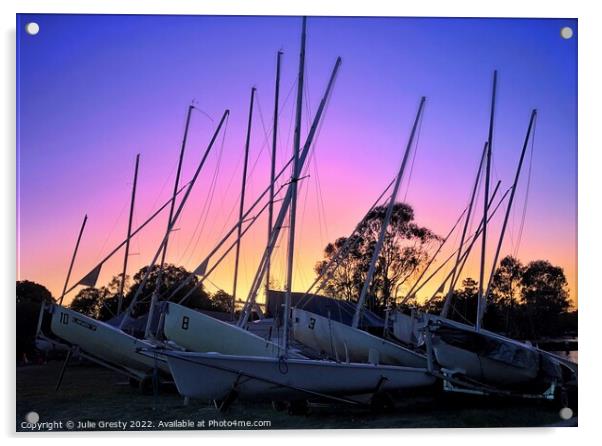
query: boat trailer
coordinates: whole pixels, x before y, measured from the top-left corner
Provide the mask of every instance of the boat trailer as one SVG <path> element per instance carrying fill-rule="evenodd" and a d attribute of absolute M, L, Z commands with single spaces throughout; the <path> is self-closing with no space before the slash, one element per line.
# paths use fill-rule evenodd
<path fill-rule="evenodd" d="M 432 338 L 433 332 L 430 326 L 426 326 L 423 330 L 425 334 L 425 343 L 427 362 L 427 369 L 430 374 L 441 380 L 443 392 L 459 393 L 482 396 L 493 396 L 509 398 L 514 398 L 534 400 L 544 400 L 553 401 L 558 397 L 563 404 L 567 401 L 567 393 L 564 387 L 553 381 L 548 388 L 541 393 L 529 393 L 499 388 L 479 381 L 471 378 L 465 375 L 462 370 L 441 368 L 436 362 L 432 345 Z"/>

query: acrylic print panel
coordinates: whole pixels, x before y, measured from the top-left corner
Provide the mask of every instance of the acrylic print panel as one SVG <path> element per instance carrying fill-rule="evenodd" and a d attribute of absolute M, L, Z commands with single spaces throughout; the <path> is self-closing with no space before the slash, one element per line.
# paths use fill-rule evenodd
<path fill-rule="evenodd" d="M 576 425 L 577 345 L 576 179 L 577 21 L 572 19 L 509 19 L 65 15 L 17 15 L 18 231 L 16 430 L 25 431 L 384 428 Z"/>

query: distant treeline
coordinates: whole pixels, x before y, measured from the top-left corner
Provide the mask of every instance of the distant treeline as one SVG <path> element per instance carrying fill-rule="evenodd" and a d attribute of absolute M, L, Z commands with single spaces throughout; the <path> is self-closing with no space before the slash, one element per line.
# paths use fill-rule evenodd
<path fill-rule="evenodd" d="M 571 310 L 566 287 L 566 281 L 562 269 L 542 260 L 531 262 L 524 266 L 513 257 L 506 257 L 502 261 L 494 276 L 489 302 L 483 321 L 483 326 L 492 331 L 503 333 L 512 338 L 527 340 L 537 340 L 548 337 L 577 336 L 577 310 Z M 462 288 L 452 291 L 450 318 L 462 322 L 474 324 L 477 309 L 478 283 L 471 278 L 466 278 L 462 284 Z M 448 294 L 440 293 L 430 303 L 420 306 L 424 311 L 439 313 Z"/>
<path fill-rule="evenodd" d="M 199 282 L 198 278 L 182 267 L 166 264 L 162 270 L 160 288 L 156 288 L 159 266 L 153 266 L 147 280 L 143 283 L 148 267 L 141 268 L 132 278 L 126 275 L 122 309 L 129 308 L 134 296 L 141 287 L 137 302 L 131 310 L 134 315 L 147 314 L 152 296 L 156 291 L 162 300 L 168 297 L 177 302 L 187 295 L 184 305 L 195 309 L 222 312 L 231 312 L 232 300 L 230 295 L 220 290 L 214 293 L 207 292 Z M 56 300 L 43 285 L 24 280 L 16 283 L 17 312 L 16 317 L 17 358 L 24 359 L 24 355 L 31 356 L 35 351 L 35 335 L 39 313 L 42 302 L 51 303 Z M 83 288 L 75 296 L 68 306 L 72 309 L 97 320 L 107 321 L 115 317 L 117 312 L 122 275 L 113 277 L 107 285 L 98 288 L 92 287 Z M 179 287 L 187 279 L 186 285 Z"/>
<path fill-rule="evenodd" d="M 489 302 L 484 318 L 484 327 L 520 339 L 535 339 L 577 334 L 577 311 L 571 309 L 566 279 L 563 269 L 544 260 L 532 261 L 525 265 L 515 258 L 509 256 L 501 260 L 493 277 Z M 439 313 L 448 294 L 451 300 L 449 318 L 472 324 L 475 320 L 478 289 L 478 283 L 469 277 L 463 280 L 461 288 L 448 289 L 446 283 L 430 300 L 418 302 L 414 295 L 400 306 L 404 294 L 419 278 L 442 239 L 430 230 L 415 223 L 413 208 L 406 203 L 396 203 L 367 295 L 366 304 L 372 311 L 384 315 L 387 308 L 398 308 L 403 311 L 414 308 L 433 313 Z M 68 305 L 76 311 L 99 320 L 107 321 L 116 316 L 121 289 L 125 290 L 122 300 L 122 309 L 129 308 L 134 315 L 146 315 L 153 292 L 161 298 L 177 302 L 186 297 L 184 305 L 196 309 L 230 313 L 232 309 L 232 296 L 222 290 L 212 293 L 206 291 L 197 277 L 182 267 L 166 264 L 158 282 L 159 266 L 153 266 L 147 280 L 143 280 L 149 268 L 145 266 L 132 277 L 126 276 L 122 287 L 122 275 L 115 276 L 106 286 L 82 288 Z M 375 208 L 363 219 L 356 232 L 349 238 L 342 237 L 324 247 L 324 257 L 315 265 L 315 272 L 324 278 L 321 294 L 354 302 L 360 297 L 386 209 L 382 206 Z M 41 302 L 54 302 L 52 295 L 44 286 L 28 281 L 18 281 L 17 286 L 17 351 L 19 355 L 33 351 L 35 333 Z M 137 293 L 138 297 L 132 309 L 132 300 Z M 336 259 L 337 268 L 329 268 Z"/>
<path fill-rule="evenodd" d="M 185 297 L 184 305 L 194 309 L 224 312 L 230 312 L 232 307 L 232 297 L 224 291 L 220 290 L 214 293 L 209 293 L 199 282 L 198 277 L 180 266 L 165 264 L 161 272 L 161 280 L 157 281 L 160 269 L 157 264 L 152 267 L 146 281 L 144 279 L 149 267 L 143 267 L 131 278 L 126 275 L 122 305 L 122 309 L 129 308 L 136 294 L 138 294 L 134 307 L 129 310 L 135 315 L 142 315 L 148 312 L 151 298 L 154 293 L 158 294 L 160 300 L 169 300 L 178 302 Z M 119 296 L 119 291 L 121 287 L 122 275 L 117 275 L 105 286 L 98 288 L 91 287 L 80 290 L 70 304 L 70 308 L 81 313 L 99 320 L 107 321 L 117 315 Z M 156 283 L 160 283 L 159 288 Z"/>
<path fill-rule="evenodd" d="M 442 284 L 436 294 L 419 300 L 413 294 L 404 299 L 429 263 L 432 256 L 443 240 L 427 228 L 420 226 L 414 222 L 414 211 L 410 205 L 403 203 L 395 203 L 391 223 L 385 233 L 384 243 L 377 262 L 374 276 L 368 290 L 366 304 L 372 311 L 384 315 L 387 308 L 399 308 L 404 311 L 414 308 L 433 313 L 439 313 L 449 293 L 451 301 L 450 318 L 471 324 L 475 322 L 478 290 L 478 283 L 470 277 L 449 292 L 449 283 Z M 500 261 L 492 280 L 487 309 L 484 318 L 484 326 L 493 331 L 501 332 L 518 339 L 535 339 L 577 334 L 577 311 L 571 308 L 566 277 L 562 268 L 543 260 L 536 260 L 524 265 L 516 258 L 509 256 Z M 344 299 L 353 302 L 357 300 L 365 281 L 378 236 L 381 230 L 385 207 L 379 206 L 367 214 L 352 237 L 342 237 L 326 245 L 322 259 L 315 265 L 315 272 L 325 278 L 323 293 L 331 297 Z M 333 271 L 329 266 L 334 259 L 338 265 Z"/>

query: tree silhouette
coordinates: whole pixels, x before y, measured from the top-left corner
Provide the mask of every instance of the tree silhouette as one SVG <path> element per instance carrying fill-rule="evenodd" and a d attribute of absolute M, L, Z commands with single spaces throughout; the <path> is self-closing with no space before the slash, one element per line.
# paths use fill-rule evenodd
<path fill-rule="evenodd" d="M 35 340 L 38 318 L 42 303 L 53 303 L 54 299 L 48 289 L 37 283 L 25 280 L 16 282 L 16 352 L 18 357 L 25 360 L 34 350 Z"/>
<path fill-rule="evenodd" d="M 537 340 L 543 336 L 561 336 L 566 333 L 576 334 L 577 324 L 577 311 L 571 312 L 566 279 L 562 268 L 555 266 L 544 260 L 532 261 L 525 266 L 516 258 L 507 255 L 500 263 L 494 274 L 491 289 L 491 294 L 483 322 L 485 328 L 519 339 Z M 477 310 L 478 283 L 470 277 L 463 280 L 461 289 L 454 290 L 449 318 L 463 323 L 474 324 Z M 433 299 L 419 306 L 422 311 L 437 314 L 442 310 L 445 296 L 439 294 Z"/>
<path fill-rule="evenodd" d="M 111 319 L 117 315 L 119 303 L 119 293 L 121 286 L 123 275 L 122 273 L 113 277 L 107 285 L 101 288 L 100 299 L 101 299 L 98 306 L 98 319 L 105 321 Z M 128 291 L 130 287 L 131 279 L 129 275 L 125 275 L 123 303 L 122 304 L 122 310 L 126 309 L 126 305 L 130 301 L 127 299 Z"/>
<path fill-rule="evenodd" d="M 463 289 L 454 290 L 452 297 L 452 304 L 449 318 L 464 323 L 474 324 L 476 319 L 478 291 L 478 282 L 470 277 L 466 277 L 462 282 Z"/>
<path fill-rule="evenodd" d="M 227 312 L 232 312 L 232 296 L 223 290 L 220 289 L 211 296 L 212 310 L 216 311 Z"/>
<path fill-rule="evenodd" d="M 368 307 L 376 311 L 383 310 L 397 294 L 400 288 L 413 276 L 417 274 L 426 262 L 431 243 L 441 239 L 430 230 L 414 223 L 414 212 L 410 205 L 403 203 L 395 203 L 390 223 L 386 230 L 383 245 L 376 264 L 376 270 L 369 288 L 367 303 Z M 364 217 L 357 232 L 349 238 L 342 237 L 327 245 L 324 250 L 324 258 L 315 265 L 315 272 L 321 276 L 335 257 L 339 259 L 337 269 L 331 274 L 327 273 L 323 290 L 327 295 L 351 301 L 357 300 L 363 286 L 387 210 L 387 206 L 378 206 Z"/>
<path fill-rule="evenodd" d="M 123 309 L 127 308 L 131 303 L 135 295 L 139 292 L 135 306 L 133 310 L 135 315 L 147 314 L 153 293 L 157 290 L 160 301 L 169 299 L 172 301 L 177 302 L 188 295 L 185 305 L 191 308 L 200 309 L 211 309 L 212 305 L 209 294 L 204 289 L 196 276 L 190 276 L 190 272 L 183 267 L 170 264 L 165 264 L 160 274 L 160 283 L 158 289 L 157 288 L 157 280 L 159 276 L 160 268 L 157 264 L 151 268 L 147 281 L 143 284 L 143 280 L 149 269 L 148 266 L 142 268 L 132 277 L 132 284 L 124 298 Z M 180 287 L 186 280 L 186 285 Z"/>
<path fill-rule="evenodd" d="M 191 275 L 185 268 L 169 264 L 165 264 L 161 273 L 161 282 L 158 290 L 160 301 L 171 297 L 171 300 L 177 302 L 190 292 L 185 305 L 191 308 L 200 309 L 222 309 L 222 307 L 214 305 L 209 294 L 200 285 L 196 276 L 172 296 L 175 290 Z M 81 290 L 70 304 L 70 308 L 83 314 L 101 320 L 109 320 L 117 315 L 120 285 L 122 278 L 121 274 L 113 277 L 107 285 L 99 288 L 86 288 Z M 129 276 L 126 276 L 125 296 L 123 298 L 122 311 L 129 307 L 138 290 L 141 289 L 132 314 L 139 316 L 148 312 L 151 299 L 156 287 L 156 283 L 160 269 L 158 265 L 154 265 L 146 282 L 142 283 L 149 266 L 142 267 L 131 279 L 132 284 L 128 287 L 130 280 Z"/>
<path fill-rule="evenodd" d="M 16 304 L 27 303 L 35 303 L 40 304 L 43 302 L 49 303 L 54 301 L 54 299 L 47 288 L 35 282 L 25 280 L 16 282 Z"/>
<path fill-rule="evenodd" d="M 72 310 L 76 311 L 84 315 L 94 318 L 98 318 L 99 310 L 100 306 L 102 305 L 103 297 L 106 293 L 106 288 L 102 288 L 98 289 L 93 287 L 88 287 L 79 291 L 75 297 L 71 302 L 69 306 Z"/>
<path fill-rule="evenodd" d="M 516 311 L 521 299 L 522 284 L 525 268 L 519 260 L 511 256 L 507 256 L 501 260 L 499 267 L 496 269 L 491 286 L 491 294 L 490 298 L 494 308 L 498 308 L 503 315 L 504 323 L 498 320 L 496 325 L 505 332 L 511 336 L 515 336 L 519 334 L 517 323 L 519 316 Z"/>
<path fill-rule="evenodd" d="M 317 274 L 321 275 L 327 272 L 327 268 L 333 258 L 338 257 L 338 267 L 331 272 L 328 272 L 329 277 L 325 282 L 323 290 L 327 295 L 349 301 L 357 300 L 369 265 L 369 258 L 364 255 L 363 239 L 358 235 L 353 235 L 350 239 L 343 237 L 339 238 L 334 242 L 327 245 L 324 250 L 324 259 L 318 262 L 314 269 Z M 343 250 L 347 251 L 343 254 Z"/>
<path fill-rule="evenodd" d="M 554 335 L 559 330 L 561 315 L 569 309 L 570 305 L 567 288 L 567 281 L 562 268 L 551 264 L 547 261 L 538 260 L 529 263 L 526 267 L 522 276 L 522 301 L 526 308 L 526 313 L 531 323 L 532 337 L 538 337 L 544 335 Z"/>

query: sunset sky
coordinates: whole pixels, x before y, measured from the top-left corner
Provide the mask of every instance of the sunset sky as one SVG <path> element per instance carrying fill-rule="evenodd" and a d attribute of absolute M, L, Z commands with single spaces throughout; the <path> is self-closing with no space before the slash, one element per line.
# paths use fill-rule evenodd
<path fill-rule="evenodd" d="M 56 298 L 60 295 L 83 215 L 89 217 L 71 279 L 73 285 L 125 237 L 135 156 L 142 153 L 134 225 L 140 224 L 171 195 L 187 107 L 193 100 L 200 111 L 193 112 L 182 178 L 188 182 L 225 108 L 232 110 L 224 137 L 220 136 L 170 240 L 167 260 L 193 270 L 237 218 L 250 88 L 258 88 L 251 141 L 247 200 L 249 205 L 268 184 L 276 53 L 283 50 L 278 153 L 278 167 L 291 155 L 301 18 L 284 17 L 27 15 L 17 16 L 18 200 L 18 277 L 46 285 Z M 421 95 L 427 97 L 415 158 L 397 198 L 413 205 L 417 222 L 444 236 L 466 206 L 484 141 L 487 135 L 493 69 L 499 72 L 493 156 L 492 183 L 500 179 L 503 191 L 511 185 L 532 108 L 538 108 L 533 157 L 527 155 L 502 255 L 514 253 L 524 262 L 542 258 L 565 268 L 572 302 L 577 303 L 577 20 L 551 19 L 308 18 L 303 141 L 337 56 L 343 62 L 299 191 L 294 289 L 302 292 L 314 279 L 313 267 L 327 242 L 348 234 L 397 172 Z M 267 221 L 263 217 L 243 241 L 238 296 L 245 297 L 266 241 Z M 150 262 L 166 227 L 167 214 L 163 214 L 132 241 L 129 274 Z M 206 282 L 208 289 L 232 292 L 232 255 Z M 286 244 L 281 240 L 274 257 L 273 281 L 284 284 Z M 102 270 L 99 286 L 121 271 L 123 256 L 121 250 Z M 489 231 L 488 263 L 490 267 L 502 220 L 500 211 Z M 465 274 L 478 279 L 478 253 L 475 249 Z M 518 242 L 530 168 L 531 172 L 524 230 Z M 25 23 L 38 22 L 40 33 L 32 37 L 25 32 Z M 428 298 L 441 282 L 435 279 L 419 296 Z M 562 39 L 559 30 L 568 25 L 575 31 L 572 39 Z M 442 255 L 454 250 L 460 238 L 457 232 Z"/>

